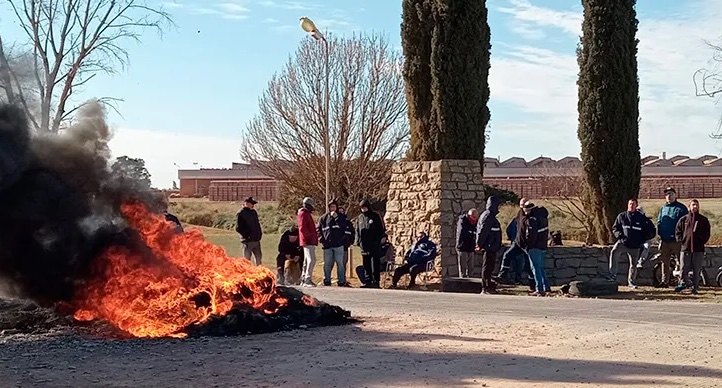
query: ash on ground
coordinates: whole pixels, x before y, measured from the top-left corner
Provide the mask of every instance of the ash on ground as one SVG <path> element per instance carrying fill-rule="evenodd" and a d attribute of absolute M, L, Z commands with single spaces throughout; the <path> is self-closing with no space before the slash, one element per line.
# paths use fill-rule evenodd
<path fill-rule="evenodd" d="M 225 316 L 214 316 L 207 322 L 187 328 L 186 333 L 192 337 L 245 335 L 276 332 L 301 328 L 344 325 L 357 322 L 347 310 L 317 300 L 293 288 L 277 287 L 279 294 L 288 300 L 288 304 L 275 313 L 267 314 L 244 305 L 238 304 Z M 19 299 L 0 299 L 0 338 L 9 339 L 15 335 L 25 337 L 39 335 L 79 335 L 89 337 L 99 337 L 120 339 L 133 337 L 104 322 L 77 322 L 71 316 L 61 313 L 63 308 L 50 308 L 42 307 L 31 301 Z"/>

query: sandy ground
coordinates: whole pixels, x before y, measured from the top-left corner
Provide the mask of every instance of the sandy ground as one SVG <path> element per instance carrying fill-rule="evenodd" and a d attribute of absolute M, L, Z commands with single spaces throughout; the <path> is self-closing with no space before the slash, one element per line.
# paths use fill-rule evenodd
<path fill-rule="evenodd" d="M 347 307 L 366 321 L 352 326 L 311 329 L 249 337 L 143 340 L 117 340 L 59 337 L 0 336 L 0 387 L 271 387 L 566 387 L 589 386 L 622 387 L 722 387 L 722 343 L 720 336 L 722 306 L 714 304 L 675 302 L 589 300 L 503 296 L 458 295 L 398 291 L 319 288 L 311 291 L 318 298 Z"/>

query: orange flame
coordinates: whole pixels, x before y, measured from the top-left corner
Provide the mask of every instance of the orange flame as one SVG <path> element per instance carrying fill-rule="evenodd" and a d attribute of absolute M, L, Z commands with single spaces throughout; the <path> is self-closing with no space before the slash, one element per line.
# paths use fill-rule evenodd
<path fill-rule="evenodd" d="M 245 304 L 269 314 L 275 312 L 288 301 L 276 294 L 275 280 L 270 270 L 262 266 L 256 266 L 246 259 L 229 258 L 223 248 L 207 242 L 199 231 L 193 230 L 179 234 L 175 233 L 173 225 L 165 220 L 164 216 L 149 212 L 144 205 L 136 203 L 122 205 L 121 211 L 130 224 L 139 234 L 146 247 L 135 251 L 123 246 L 111 246 L 97 261 L 97 274 L 77 291 L 75 319 L 84 321 L 102 319 L 137 337 L 184 337 L 183 329 L 190 325 L 205 322 L 213 315 L 225 315 L 235 303 Z"/>

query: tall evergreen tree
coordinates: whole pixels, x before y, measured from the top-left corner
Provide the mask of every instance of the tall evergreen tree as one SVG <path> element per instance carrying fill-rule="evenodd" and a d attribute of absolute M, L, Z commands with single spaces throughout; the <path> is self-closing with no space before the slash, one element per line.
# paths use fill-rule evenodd
<path fill-rule="evenodd" d="M 432 10 L 433 0 L 402 0 L 402 13 L 401 36 L 403 52 L 405 58 L 403 72 L 405 82 L 410 131 L 410 144 L 409 157 L 414 160 L 430 160 L 423 156 L 435 154 L 435 147 L 430 141 L 431 123 L 430 118 L 432 102 L 431 87 L 431 38 L 434 28 Z"/>
<path fill-rule="evenodd" d="M 491 116 L 487 105 L 490 93 L 488 83 L 490 64 L 490 31 L 487 20 L 486 0 L 403 0 L 402 44 L 406 58 L 405 71 L 411 128 L 411 140 L 410 159 L 417 160 L 460 159 L 473 160 L 483 160 L 485 147 L 485 130 Z"/>
<path fill-rule="evenodd" d="M 581 145 L 581 154 L 587 189 L 586 197 L 587 206 L 593 209 L 594 223 L 598 244 L 611 242 L 611 227 L 617 214 L 625 209 L 627 200 L 638 195 L 641 176 L 641 167 L 638 124 L 639 120 L 638 100 L 637 49 L 638 41 L 635 37 L 638 23 L 635 10 L 635 0 L 582 0 L 584 11 L 583 34 L 577 54 L 580 70 L 578 82 L 578 108 L 579 118 L 578 135 Z"/>

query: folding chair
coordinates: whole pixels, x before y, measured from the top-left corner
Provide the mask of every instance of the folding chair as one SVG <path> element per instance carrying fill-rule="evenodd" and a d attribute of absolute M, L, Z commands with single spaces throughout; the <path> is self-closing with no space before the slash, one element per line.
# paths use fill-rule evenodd
<path fill-rule="evenodd" d="M 398 265 L 394 262 L 388 262 L 385 267 L 383 271 L 381 273 L 382 283 L 381 287 L 386 289 L 386 285 L 388 281 L 390 281 L 397 266 Z"/>

